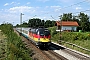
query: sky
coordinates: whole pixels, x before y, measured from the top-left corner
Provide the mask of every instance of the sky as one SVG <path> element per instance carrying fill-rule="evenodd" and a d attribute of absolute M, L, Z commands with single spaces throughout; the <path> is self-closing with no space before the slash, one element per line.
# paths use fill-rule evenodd
<path fill-rule="evenodd" d="M 20 24 L 20 15 L 21 13 L 25 15 L 22 15 L 22 22 L 26 22 L 30 19 L 35 18 L 39 18 L 43 20 L 56 20 L 54 21 L 60 20 L 59 17 L 61 15 L 63 15 L 63 13 L 73 13 L 73 15 L 77 15 L 80 14 L 75 12 L 85 11 L 84 13 L 89 15 L 90 17 L 90 11 L 86 11 L 86 10 L 90 10 L 90 0 L 2 0 L 0 4 L 0 24 L 5 23 L 10 23 L 14 25 L 19 24 Z"/>

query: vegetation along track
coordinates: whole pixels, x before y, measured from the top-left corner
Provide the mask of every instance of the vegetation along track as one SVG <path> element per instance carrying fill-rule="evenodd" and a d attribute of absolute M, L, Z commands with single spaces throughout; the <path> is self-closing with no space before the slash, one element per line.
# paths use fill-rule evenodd
<path fill-rule="evenodd" d="M 22 40 L 25 44 L 26 47 L 32 49 L 32 53 L 30 55 L 33 59 L 42 60 L 67 60 L 67 59 L 59 55 L 51 50 L 47 50 L 47 48 L 46 48 L 43 50 L 42 48 L 40 49 L 35 46 L 30 40 L 25 38 L 26 37 L 21 36 Z"/>
<path fill-rule="evenodd" d="M 5 39 L 6 37 L 5 36 L 1 31 L 0 29 L 0 60 L 5 60 L 7 56 L 7 52 L 6 54 L 7 50 L 7 40 Z"/>

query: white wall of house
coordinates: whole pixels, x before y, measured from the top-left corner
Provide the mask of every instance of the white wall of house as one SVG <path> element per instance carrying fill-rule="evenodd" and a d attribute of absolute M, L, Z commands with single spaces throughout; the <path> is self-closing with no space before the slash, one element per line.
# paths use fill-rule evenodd
<path fill-rule="evenodd" d="M 62 29 L 60 30 L 71 30 L 76 31 L 76 28 L 78 27 L 74 26 L 62 26 Z"/>

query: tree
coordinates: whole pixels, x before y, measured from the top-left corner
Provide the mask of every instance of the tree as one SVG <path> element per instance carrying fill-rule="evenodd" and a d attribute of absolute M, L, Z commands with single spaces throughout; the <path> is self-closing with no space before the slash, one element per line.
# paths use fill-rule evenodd
<path fill-rule="evenodd" d="M 60 16 L 59 16 L 62 21 L 72 21 L 72 13 L 67 13 L 69 14 L 64 14 Z"/>
<path fill-rule="evenodd" d="M 55 26 L 56 21 L 50 21 L 52 22 L 51 27 Z"/>
<path fill-rule="evenodd" d="M 19 27 L 21 25 L 17 24 L 16 27 Z"/>
<path fill-rule="evenodd" d="M 41 26 L 41 19 L 37 18 L 32 18 L 34 19 L 29 19 L 28 25 L 30 26 L 28 27 L 37 27 Z"/>
<path fill-rule="evenodd" d="M 28 23 L 27 22 L 23 22 L 22 27 L 28 27 Z"/>
<path fill-rule="evenodd" d="M 45 27 L 51 27 L 52 25 L 52 21 L 48 20 L 46 20 L 45 25 Z"/>
<path fill-rule="evenodd" d="M 79 13 L 78 17 L 80 21 L 80 25 L 83 31 L 87 31 L 89 27 L 89 23 L 88 25 L 89 21 L 89 19 L 88 15 L 80 12 L 80 15 Z"/>
<path fill-rule="evenodd" d="M 45 22 L 43 19 L 41 22 L 41 26 L 44 26 Z"/>

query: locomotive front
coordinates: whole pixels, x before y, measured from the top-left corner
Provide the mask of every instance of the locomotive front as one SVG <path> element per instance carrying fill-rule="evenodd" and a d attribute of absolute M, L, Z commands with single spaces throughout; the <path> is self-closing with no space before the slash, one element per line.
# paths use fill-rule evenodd
<path fill-rule="evenodd" d="M 38 28 L 40 29 L 36 29 L 36 30 L 38 37 L 38 45 L 41 46 L 46 47 L 50 45 L 51 43 L 51 39 L 50 41 L 51 36 L 50 35 L 50 31 L 48 29 Z"/>
<path fill-rule="evenodd" d="M 50 32 L 48 29 L 43 28 L 39 28 L 37 29 L 31 29 L 29 30 L 29 34 L 30 38 L 32 38 L 35 44 L 40 47 L 45 47 L 50 46 L 51 42 L 50 37 L 51 39 Z"/>

